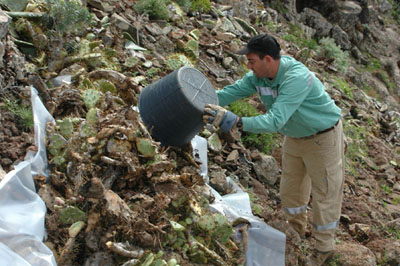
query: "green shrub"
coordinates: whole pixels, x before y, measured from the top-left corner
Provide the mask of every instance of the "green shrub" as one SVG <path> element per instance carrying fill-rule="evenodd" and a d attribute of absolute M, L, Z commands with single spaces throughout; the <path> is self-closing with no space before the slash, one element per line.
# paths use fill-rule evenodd
<path fill-rule="evenodd" d="M 350 121 L 344 120 L 344 135 L 348 138 L 347 150 L 345 156 L 346 156 L 345 165 L 345 169 L 350 172 L 354 176 L 358 176 L 358 169 L 361 167 L 365 167 L 361 164 L 362 160 L 362 157 L 366 157 L 368 153 L 368 148 L 365 141 L 366 137 L 369 134 L 365 128 L 352 123 Z"/>
<path fill-rule="evenodd" d="M 186 12 L 191 11 L 195 11 L 202 10 L 203 12 L 207 12 L 211 9 L 211 5 L 210 0 L 176 0 L 176 1 L 180 7 L 181 6 L 184 11 Z"/>
<path fill-rule="evenodd" d="M 349 98 L 353 99 L 353 95 L 352 90 L 355 88 L 350 87 L 350 86 L 345 80 L 338 78 L 336 78 L 336 82 L 339 87 Z"/>
<path fill-rule="evenodd" d="M 32 129 L 34 124 L 33 115 L 31 108 L 31 107 L 21 104 L 16 100 L 11 100 L 7 98 L 3 98 L 3 102 L 5 103 L 6 108 L 16 116 L 18 120 L 17 121 L 17 125 L 21 127 L 23 129 L 28 131 Z"/>
<path fill-rule="evenodd" d="M 167 7 L 168 2 L 170 1 L 167 0 L 138 0 L 134 6 L 135 10 L 140 13 L 144 13 L 148 14 L 150 19 L 159 19 L 168 20 L 170 16 L 170 12 Z"/>
<path fill-rule="evenodd" d="M 332 38 L 326 37 L 319 40 L 320 47 L 317 50 L 317 54 L 322 57 L 325 57 L 329 59 L 333 59 L 334 60 L 333 64 L 338 70 L 342 72 L 346 72 L 347 68 L 348 67 L 350 63 L 349 59 L 349 55 L 347 51 L 342 51 L 340 46 L 338 46 Z"/>
<path fill-rule="evenodd" d="M 256 148 L 266 154 L 269 154 L 275 148 L 279 146 L 279 134 L 275 133 L 272 134 L 268 133 L 260 134 L 248 132 L 243 132 L 241 139 L 245 146 L 252 147 Z M 235 102 L 230 105 L 229 110 L 233 112 L 237 115 L 243 117 L 247 117 L 261 115 L 246 99 L 242 99 Z"/>
<path fill-rule="evenodd" d="M 71 33 L 75 31 L 79 32 L 86 28 L 90 23 L 92 19 L 92 15 L 90 13 L 87 8 L 83 7 L 80 0 L 47 0 L 47 6 L 49 15 L 53 20 L 57 31 L 63 33 Z"/>
<path fill-rule="evenodd" d="M 366 68 L 367 70 L 371 72 L 374 71 L 382 69 L 382 65 L 380 61 L 378 60 L 380 59 L 372 58 L 368 64 Z"/>

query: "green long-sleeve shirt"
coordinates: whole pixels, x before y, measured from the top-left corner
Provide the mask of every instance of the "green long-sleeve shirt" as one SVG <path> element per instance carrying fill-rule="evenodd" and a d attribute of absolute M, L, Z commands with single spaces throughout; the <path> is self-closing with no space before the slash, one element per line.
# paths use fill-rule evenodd
<path fill-rule="evenodd" d="M 258 93 L 261 100 L 267 108 L 268 112 L 264 114 L 252 117 L 243 117 L 243 130 L 258 133 L 268 133 L 279 132 L 285 135 L 296 138 L 299 137 L 309 136 L 332 126 L 338 121 L 341 116 L 341 109 L 335 105 L 334 101 L 329 96 L 320 80 L 300 62 L 289 56 L 282 56 L 277 76 L 272 80 L 265 78 L 257 78 L 252 71 L 248 72 L 243 78 L 217 92 L 220 106 L 225 106 L 239 99 Z"/>

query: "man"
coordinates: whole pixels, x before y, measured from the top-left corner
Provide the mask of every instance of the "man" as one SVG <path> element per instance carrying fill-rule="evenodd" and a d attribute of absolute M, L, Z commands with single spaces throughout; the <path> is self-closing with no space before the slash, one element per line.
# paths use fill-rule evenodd
<path fill-rule="evenodd" d="M 327 94 L 323 85 L 317 77 L 305 66 L 291 57 L 280 55 L 280 46 L 273 36 L 266 34 L 262 34 L 252 38 L 245 47 L 236 53 L 246 56 L 248 61 L 247 66 L 251 71 L 245 74 L 243 78 L 217 92 L 220 106 L 207 104 L 203 118 L 205 122 L 210 122 L 227 132 L 237 128 L 246 131 L 258 133 L 268 133 L 279 132 L 284 135 L 282 165 L 282 174 L 280 186 L 280 193 L 283 207 L 288 223 L 299 233 L 301 237 L 305 237 L 306 227 L 306 212 L 311 193 L 312 201 L 313 222 L 314 228 L 313 233 L 316 243 L 313 252 L 307 259 L 307 265 L 321 265 L 333 254 L 335 229 L 338 225 L 341 211 L 342 197 L 344 178 L 344 153 L 343 130 L 341 120 L 341 110 Z M 253 117 L 239 117 L 221 107 L 229 104 L 236 100 L 252 95 L 257 92 L 261 100 L 267 108 L 267 113 Z"/>

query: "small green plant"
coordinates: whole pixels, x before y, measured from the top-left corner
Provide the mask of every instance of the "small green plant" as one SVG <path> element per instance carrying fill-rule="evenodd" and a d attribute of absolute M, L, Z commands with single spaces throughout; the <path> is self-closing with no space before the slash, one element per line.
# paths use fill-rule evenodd
<path fill-rule="evenodd" d="M 252 147 L 256 148 L 266 154 L 268 154 L 274 149 L 279 146 L 279 136 L 276 132 L 271 134 L 269 133 L 259 134 L 247 132 L 243 132 L 241 139 L 244 144 L 248 147 Z M 256 116 L 261 114 L 249 103 L 247 99 L 242 99 L 235 102 L 230 105 L 229 110 L 242 117 Z"/>
<path fill-rule="evenodd" d="M 389 75 L 386 71 L 382 69 L 378 70 L 373 74 L 381 81 L 381 82 L 385 84 L 385 86 L 389 89 L 391 89 L 393 86 L 392 81 L 391 83 Z M 395 85 L 394 86 L 395 88 Z"/>
<path fill-rule="evenodd" d="M 362 127 L 358 126 L 354 124 L 350 121 L 344 120 L 344 133 L 348 140 L 346 155 L 345 166 L 346 171 L 350 172 L 350 174 L 354 176 L 358 176 L 358 170 L 360 167 L 361 158 L 364 156 L 367 156 L 368 148 L 364 140 L 368 133 L 366 129 Z M 361 167 L 365 167 L 362 165 L 361 163 Z"/>
<path fill-rule="evenodd" d="M 267 21 L 266 24 L 266 28 L 267 26 L 268 31 L 272 32 L 276 32 L 276 31 L 278 27 L 278 25 L 271 21 Z"/>
<path fill-rule="evenodd" d="M 6 108 L 16 116 L 18 120 L 17 121 L 17 125 L 21 127 L 24 130 L 28 131 L 32 129 L 34 124 L 33 115 L 31 107 L 24 105 L 20 103 L 16 100 L 11 100 L 7 98 L 3 98 L 3 102 L 5 103 Z"/>
<path fill-rule="evenodd" d="M 343 265 L 342 259 L 340 254 L 335 254 L 335 255 L 326 261 L 326 265 L 329 266 L 338 266 Z"/>
<path fill-rule="evenodd" d="M 395 228 L 389 227 L 386 230 L 386 231 L 389 235 L 392 238 L 396 239 L 400 239 L 400 230 Z"/>
<path fill-rule="evenodd" d="M 326 37 L 319 40 L 320 45 L 317 50 L 317 53 L 319 56 L 334 60 L 333 64 L 338 70 L 345 73 L 350 63 L 349 59 L 349 55 L 347 51 L 342 51 L 340 46 L 337 45 L 333 39 L 329 37 Z"/>
<path fill-rule="evenodd" d="M 394 20 L 399 24 L 400 24 L 400 4 L 397 0 L 397 2 L 394 0 L 388 0 L 388 1 L 392 6 L 391 13 Z"/>
<path fill-rule="evenodd" d="M 134 9 L 138 12 L 142 14 L 148 14 L 150 19 L 157 19 L 168 20 L 170 16 L 170 12 L 167 7 L 167 5 L 169 1 L 167 0 L 138 0 L 134 6 Z"/>
<path fill-rule="evenodd" d="M 182 7 L 185 12 L 192 11 L 197 11 L 201 10 L 203 12 L 207 12 L 211 9 L 211 5 L 210 0 L 177 0 L 178 5 Z"/>
<path fill-rule="evenodd" d="M 388 185 L 384 184 L 380 186 L 382 187 L 381 188 L 386 194 L 391 195 L 392 193 L 392 191 Z"/>
<path fill-rule="evenodd" d="M 394 198 L 393 201 L 394 206 L 395 205 L 399 205 L 400 201 L 400 198 Z"/>
<path fill-rule="evenodd" d="M 80 0 L 47 0 L 47 5 L 49 16 L 53 19 L 55 26 L 56 30 L 60 33 L 65 33 L 80 32 L 88 26 L 92 20 L 92 16 L 88 10 L 88 9 L 83 6 Z"/>
<path fill-rule="evenodd" d="M 380 59 L 372 58 L 366 68 L 368 71 L 373 72 L 371 71 L 376 71 L 382 69 L 382 65 L 380 61 L 378 60 Z"/>
<path fill-rule="evenodd" d="M 336 78 L 337 85 L 339 86 L 339 90 L 340 88 L 349 98 L 353 99 L 353 95 L 352 90 L 355 89 L 351 87 L 345 80 L 338 78 Z"/>

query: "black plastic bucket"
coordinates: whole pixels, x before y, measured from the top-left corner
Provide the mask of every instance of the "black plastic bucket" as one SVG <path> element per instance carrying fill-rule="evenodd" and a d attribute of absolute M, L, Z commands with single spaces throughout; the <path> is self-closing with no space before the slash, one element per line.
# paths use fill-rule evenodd
<path fill-rule="evenodd" d="M 189 143 L 194 136 L 199 132 L 204 125 L 202 118 L 203 111 L 206 104 L 218 104 L 218 98 L 216 94 L 215 89 L 208 79 L 197 69 L 190 67 L 182 67 L 143 89 L 139 97 L 139 109 L 141 117 L 143 121 L 153 138 L 165 146 L 182 146 Z"/>

